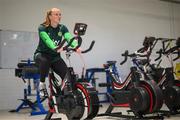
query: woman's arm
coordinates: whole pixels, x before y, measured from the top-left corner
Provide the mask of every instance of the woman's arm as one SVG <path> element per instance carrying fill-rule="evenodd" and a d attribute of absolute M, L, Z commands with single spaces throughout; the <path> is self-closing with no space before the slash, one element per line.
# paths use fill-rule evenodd
<path fill-rule="evenodd" d="M 66 39 L 68 43 L 72 38 L 73 38 L 71 34 L 68 32 L 67 31 L 64 35 L 65 41 Z M 71 44 L 71 47 L 74 48 L 78 45 L 78 43 L 75 39 Z"/>
<path fill-rule="evenodd" d="M 38 29 L 39 33 L 39 36 L 42 40 L 50 49 L 54 50 L 57 46 L 56 45 L 49 36 L 46 31 L 46 27 L 42 25 L 40 25 Z"/>
<path fill-rule="evenodd" d="M 57 47 L 53 41 L 51 39 L 47 33 L 43 31 L 44 32 L 40 32 L 39 34 L 40 36 L 43 41 L 43 43 L 44 41 L 46 45 L 53 50 Z"/>

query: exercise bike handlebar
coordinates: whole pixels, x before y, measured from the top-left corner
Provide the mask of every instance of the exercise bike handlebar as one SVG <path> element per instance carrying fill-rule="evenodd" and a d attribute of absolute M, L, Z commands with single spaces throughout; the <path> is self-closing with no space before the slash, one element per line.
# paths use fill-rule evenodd
<path fill-rule="evenodd" d="M 155 59 L 155 61 L 159 60 L 162 56 L 163 53 L 162 50 L 161 48 L 160 50 L 155 53 L 160 55 Z"/>
<path fill-rule="evenodd" d="M 162 54 L 167 55 L 171 54 L 170 53 L 174 54 L 178 54 L 178 56 L 172 60 L 175 61 L 180 58 L 180 51 L 177 49 L 179 49 L 178 46 L 175 46 L 175 47 L 168 49 L 170 50 L 164 51 L 161 49 L 155 53 L 159 54 L 159 55 L 155 60 L 155 61 L 159 60 L 162 56 Z M 175 50 L 178 50 L 176 53 Z"/>
<path fill-rule="evenodd" d="M 141 57 L 148 57 L 150 55 L 148 54 L 144 54 L 137 52 L 131 53 L 133 54 L 129 54 L 128 50 L 127 50 L 121 55 L 124 56 L 124 60 L 119 64 L 122 65 L 127 61 L 128 57 L 132 58 L 133 57 L 138 57 L 136 56 Z"/>
<path fill-rule="evenodd" d="M 126 51 L 121 55 L 125 57 L 124 60 L 119 64 L 122 65 L 127 61 L 128 57 L 128 53 L 129 53 L 127 49 Z"/>
<path fill-rule="evenodd" d="M 65 38 L 55 50 L 61 49 L 63 47 L 63 48 L 64 51 L 75 51 L 80 47 L 82 43 L 82 40 L 81 36 L 77 36 L 75 37 L 74 37 L 70 40 L 66 46 L 62 47 L 64 46 L 62 45 L 64 45 L 66 41 Z M 86 53 L 90 51 L 93 47 L 95 43 L 95 41 L 93 40 L 90 45 L 88 49 L 80 51 L 82 52 L 80 53 Z M 78 45 L 74 48 L 70 48 L 70 46 L 75 39 L 78 41 Z"/>
<path fill-rule="evenodd" d="M 88 49 L 81 51 L 81 53 L 86 53 L 90 51 L 93 47 L 95 43 L 95 41 L 93 40 L 90 45 Z"/>
<path fill-rule="evenodd" d="M 166 54 L 172 53 L 173 54 L 177 54 L 177 57 L 172 60 L 175 61 L 179 59 L 180 57 L 180 47 L 179 46 L 175 46 L 166 51 Z M 176 50 L 177 50 L 177 51 L 176 52 Z"/>
<path fill-rule="evenodd" d="M 82 42 L 82 38 L 80 36 L 76 36 L 71 39 L 70 40 L 66 46 L 64 48 L 63 45 L 64 45 L 67 40 L 65 39 L 61 42 L 55 50 L 61 49 L 63 47 L 63 50 L 70 51 L 71 50 L 72 51 L 76 51 L 76 49 L 77 49 L 81 46 Z M 77 40 L 78 44 L 75 48 L 69 48 L 72 43 L 75 39 Z"/>
<path fill-rule="evenodd" d="M 167 42 L 168 41 L 173 41 L 177 39 L 172 38 L 156 38 L 156 40 Z"/>

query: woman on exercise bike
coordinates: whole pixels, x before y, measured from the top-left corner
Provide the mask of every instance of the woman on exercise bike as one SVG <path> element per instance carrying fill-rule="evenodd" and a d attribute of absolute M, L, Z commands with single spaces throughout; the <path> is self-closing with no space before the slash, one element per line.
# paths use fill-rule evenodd
<path fill-rule="evenodd" d="M 68 42 L 72 39 L 72 35 L 69 32 L 66 26 L 62 24 L 60 24 L 61 17 L 61 13 L 60 9 L 56 8 L 53 8 L 49 10 L 48 9 L 45 20 L 42 24 L 40 24 L 38 28 L 39 38 L 39 43 L 36 50 L 34 54 L 34 59 L 39 68 L 40 72 L 40 79 L 39 88 L 40 96 L 42 97 L 46 97 L 48 96 L 46 87 L 45 83 L 45 79 L 49 71 L 49 68 L 52 68 L 55 73 L 59 75 L 63 81 L 67 72 L 67 66 L 63 59 L 61 58 L 60 53 L 63 49 L 64 48 L 57 49 L 57 47 L 61 42 L 63 37 Z M 78 45 L 77 41 L 74 40 L 71 44 L 71 47 L 74 48 Z M 75 51 L 81 54 L 81 50 L 79 48 Z"/>

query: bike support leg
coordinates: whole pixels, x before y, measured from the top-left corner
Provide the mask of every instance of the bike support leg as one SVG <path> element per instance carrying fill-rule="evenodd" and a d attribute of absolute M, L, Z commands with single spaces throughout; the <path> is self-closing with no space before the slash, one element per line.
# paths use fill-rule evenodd
<path fill-rule="evenodd" d="M 48 111 L 48 112 L 44 120 L 63 120 L 60 118 L 51 118 L 53 114 L 52 112 Z"/>

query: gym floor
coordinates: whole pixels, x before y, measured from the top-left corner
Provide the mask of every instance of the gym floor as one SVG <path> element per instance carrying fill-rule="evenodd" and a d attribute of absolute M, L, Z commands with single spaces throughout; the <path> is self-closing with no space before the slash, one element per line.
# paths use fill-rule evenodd
<path fill-rule="evenodd" d="M 4 109 L 4 111 L 0 111 L 0 120 L 43 120 L 45 117 L 45 115 L 30 116 L 30 110 L 28 109 L 24 109 L 22 110 L 18 113 L 11 113 L 7 111 L 9 110 L 5 111 Z M 95 120 L 130 120 L 128 119 L 123 118 L 111 117 L 106 116 L 102 117 L 97 117 L 93 119 Z M 169 117 L 164 117 L 164 120 L 179 120 L 180 118 L 180 114 L 176 115 L 172 115 Z M 112 111 L 115 112 L 119 112 L 120 110 L 123 114 L 127 114 L 126 111 L 128 109 L 122 108 L 116 108 Z M 63 120 L 67 120 L 66 116 L 62 114 L 54 114 L 52 118 L 56 118 L 61 117 L 62 119 Z M 108 104 L 103 104 L 103 107 L 101 107 L 99 113 L 101 113 L 105 112 L 106 108 L 107 110 Z M 163 107 L 164 111 L 166 108 L 164 105 Z"/>

